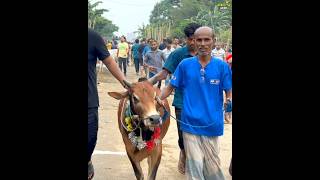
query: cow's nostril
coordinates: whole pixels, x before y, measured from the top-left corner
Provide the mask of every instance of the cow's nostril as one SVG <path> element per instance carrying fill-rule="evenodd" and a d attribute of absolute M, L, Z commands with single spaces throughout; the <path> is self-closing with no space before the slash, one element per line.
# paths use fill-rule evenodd
<path fill-rule="evenodd" d="M 150 121 L 154 123 L 159 123 L 160 117 L 159 115 L 153 115 L 149 117 Z"/>

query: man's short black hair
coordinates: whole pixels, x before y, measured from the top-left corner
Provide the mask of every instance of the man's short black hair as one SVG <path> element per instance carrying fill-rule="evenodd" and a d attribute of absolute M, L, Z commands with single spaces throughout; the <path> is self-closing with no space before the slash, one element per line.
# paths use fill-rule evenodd
<path fill-rule="evenodd" d="M 197 28 L 201 27 L 202 26 L 196 23 L 191 23 L 189 24 L 184 28 L 184 32 L 186 37 L 190 37 L 195 34 L 193 33 L 195 32 Z"/>
<path fill-rule="evenodd" d="M 167 38 L 166 42 L 169 44 L 172 44 L 172 40 L 168 38 Z"/>
<path fill-rule="evenodd" d="M 135 43 L 139 43 L 139 39 L 137 39 L 136 38 Z"/>
<path fill-rule="evenodd" d="M 138 80 L 138 82 L 142 82 L 148 80 L 146 77 L 140 77 Z"/>
<path fill-rule="evenodd" d="M 147 41 L 147 43 L 151 43 L 150 44 L 155 40 L 153 38 L 149 38 Z"/>

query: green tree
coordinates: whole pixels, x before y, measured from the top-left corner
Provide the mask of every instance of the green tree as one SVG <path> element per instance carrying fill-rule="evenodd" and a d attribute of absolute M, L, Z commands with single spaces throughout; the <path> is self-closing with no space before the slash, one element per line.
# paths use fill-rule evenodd
<path fill-rule="evenodd" d="M 93 3 L 89 0 L 88 1 L 88 26 L 96 31 L 104 37 L 111 39 L 113 35 L 113 32 L 118 31 L 119 28 L 109 20 L 103 17 L 102 16 L 104 12 L 108 12 L 108 10 L 106 9 L 97 9 L 98 5 L 102 3 L 102 1 L 98 1 Z"/>
<path fill-rule="evenodd" d="M 173 37 L 175 36 L 180 37 L 184 36 L 183 30 L 186 25 L 191 22 L 195 22 L 200 24 L 212 27 L 220 40 L 220 34 L 223 41 L 231 38 L 232 12 L 232 0 L 163 0 L 156 4 L 150 16 L 149 23 L 145 28 L 143 33 L 144 37 L 148 37 L 157 38 L 166 36 Z"/>
<path fill-rule="evenodd" d="M 113 37 L 113 32 L 118 31 L 118 27 L 115 25 L 109 20 L 105 18 L 100 16 L 101 17 L 97 17 L 96 22 L 94 29 L 95 30 L 101 34 L 102 36 L 107 38 L 110 39 Z"/>
<path fill-rule="evenodd" d="M 94 29 L 95 23 L 96 23 L 96 19 L 101 16 L 104 12 L 108 12 L 108 10 L 106 9 L 96 9 L 99 4 L 103 2 L 102 1 L 98 1 L 92 4 L 90 0 L 88 0 L 88 26 Z"/>
<path fill-rule="evenodd" d="M 162 22 L 166 22 L 172 20 L 171 12 L 173 8 L 174 4 L 174 3 L 170 2 L 173 0 L 163 0 L 155 5 L 153 10 L 152 11 L 150 16 L 150 20 L 149 20 L 151 24 L 156 24 Z"/>
<path fill-rule="evenodd" d="M 190 20 L 190 21 L 199 23 L 200 24 L 208 26 L 213 28 L 216 33 L 222 30 L 224 30 L 229 29 L 227 28 L 231 26 L 231 13 L 230 15 L 229 11 L 220 11 L 218 7 L 216 7 L 213 11 L 211 10 L 205 9 L 201 9 L 196 16 L 191 17 Z"/>
<path fill-rule="evenodd" d="M 135 32 L 138 32 L 138 38 L 141 38 L 146 37 L 146 27 L 143 23 L 142 26 L 139 26 L 137 31 Z"/>

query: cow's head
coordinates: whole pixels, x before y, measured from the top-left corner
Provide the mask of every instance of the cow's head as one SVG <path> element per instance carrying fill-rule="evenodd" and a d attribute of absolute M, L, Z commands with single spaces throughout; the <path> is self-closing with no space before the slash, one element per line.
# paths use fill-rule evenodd
<path fill-rule="evenodd" d="M 150 82 L 146 81 L 131 83 L 124 81 L 126 86 L 128 90 L 129 91 L 120 93 L 121 92 L 108 92 L 109 95 L 114 98 L 119 100 L 124 98 L 128 98 L 130 100 L 131 108 L 131 109 L 135 115 L 138 115 L 138 120 L 143 122 L 139 123 L 143 123 L 145 127 L 149 128 L 151 127 L 158 126 L 160 123 L 160 114 L 157 109 L 159 109 L 159 104 L 157 101 L 156 96 L 158 96 L 156 89 Z"/>

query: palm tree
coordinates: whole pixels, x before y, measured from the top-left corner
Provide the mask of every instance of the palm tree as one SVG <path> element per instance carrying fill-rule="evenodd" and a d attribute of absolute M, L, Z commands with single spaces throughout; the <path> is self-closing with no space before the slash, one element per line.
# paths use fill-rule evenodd
<path fill-rule="evenodd" d="M 90 0 L 88 0 L 88 26 L 94 29 L 95 24 L 97 17 L 100 17 L 104 12 L 108 12 L 108 10 L 106 9 L 96 9 L 97 6 L 101 3 L 102 3 L 102 1 L 98 1 L 92 4 L 91 4 Z"/>
<path fill-rule="evenodd" d="M 136 31 L 139 35 L 138 36 L 139 38 L 144 37 L 146 37 L 146 27 L 143 23 L 141 27 L 139 26 L 137 31 Z"/>
<path fill-rule="evenodd" d="M 193 22 L 196 22 L 200 24 L 212 27 L 215 30 L 213 31 L 218 31 L 225 28 L 230 27 L 231 23 L 231 15 L 229 11 L 219 11 L 218 8 L 215 8 L 215 10 L 201 9 L 195 17 L 191 17 L 189 20 Z"/>
<path fill-rule="evenodd" d="M 199 23 L 199 24 L 211 27 L 214 31 L 214 32 L 219 38 L 220 33 L 225 31 L 229 29 L 231 26 L 232 17 L 231 15 L 231 11 L 228 10 L 224 11 L 220 11 L 217 6 L 216 8 L 215 6 L 214 10 L 210 10 L 202 8 L 198 13 L 197 15 L 188 19 L 189 21 Z"/>

